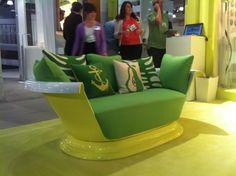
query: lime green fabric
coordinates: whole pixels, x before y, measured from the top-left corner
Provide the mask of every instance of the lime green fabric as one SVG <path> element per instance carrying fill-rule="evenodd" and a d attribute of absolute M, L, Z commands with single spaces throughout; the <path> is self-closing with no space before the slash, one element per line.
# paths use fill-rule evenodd
<path fill-rule="evenodd" d="M 119 89 L 119 93 L 129 93 L 142 91 L 145 89 L 143 85 L 139 67 L 138 62 L 134 61 L 113 61 L 113 63 L 115 70 L 116 77 Z"/>
<path fill-rule="evenodd" d="M 35 61 L 33 68 L 33 72 L 36 80 L 39 81 L 56 82 L 70 82 L 70 81 L 66 74 L 53 62 L 46 58 L 43 58 L 39 61 Z"/>
<path fill-rule="evenodd" d="M 115 139 L 138 133 L 149 129 L 156 128 L 163 125 L 167 124 L 179 118 L 183 105 L 185 101 L 185 94 L 172 90 L 165 89 L 161 88 L 151 89 L 146 90 L 146 91 L 128 94 L 123 94 L 92 99 L 90 101 L 91 105 L 94 110 L 97 120 L 101 128 L 103 133 L 107 138 L 111 139 Z"/>
<path fill-rule="evenodd" d="M 190 71 L 193 60 L 193 55 L 178 56 L 174 56 L 167 54 L 166 53 L 163 57 L 163 58 L 160 69 L 160 77 L 161 83 L 163 87 L 179 91 L 185 93 L 186 93 L 188 86 Z"/>
<path fill-rule="evenodd" d="M 104 68 L 102 64 L 96 64 L 92 65 L 72 65 L 72 69 L 74 73 L 76 76 L 77 80 L 83 82 L 85 87 L 85 91 L 88 98 L 93 98 L 101 96 L 110 95 L 115 94 L 114 90 L 113 90 L 111 85 L 108 79 L 107 73 L 104 70 Z"/>
<path fill-rule="evenodd" d="M 86 65 L 86 62 L 85 55 L 79 56 L 63 56 L 55 54 L 46 50 L 42 50 L 44 57 L 46 57 L 58 65 L 61 69 L 61 70 L 65 72 L 65 73 L 71 81 L 76 81 L 76 79 L 72 71 L 71 66 L 73 64 L 82 65 Z"/>
<path fill-rule="evenodd" d="M 102 63 L 108 75 L 108 79 L 110 82 L 114 91 L 118 91 L 118 87 L 116 78 L 113 64 L 113 60 L 117 60 L 120 61 L 122 60 L 120 55 L 109 56 L 105 56 L 94 54 L 88 54 L 87 53 L 86 58 L 88 62 L 88 64 L 91 64 Z"/>
<path fill-rule="evenodd" d="M 146 89 L 153 88 L 162 87 L 159 76 L 158 75 L 154 65 L 152 56 L 144 58 L 142 58 L 137 60 L 140 68 L 141 75 L 142 81 Z"/>

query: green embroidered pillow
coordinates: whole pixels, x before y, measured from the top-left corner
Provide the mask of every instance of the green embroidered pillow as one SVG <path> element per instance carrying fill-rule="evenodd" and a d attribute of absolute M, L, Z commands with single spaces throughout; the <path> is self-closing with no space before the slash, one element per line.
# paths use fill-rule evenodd
<path fill-rule="evenodd" d="M 70 81 L 65 73 L 53 62 L 47 58 L 42 58 L 40 61 L 36 60 L 33 67 L 33 72 L 36 80 L 39 81 L 57 82 L 70 82 Z"/>
<path fill-rule="evenodd" d="M 179 91 L 185 93 L 186 93 L 188 87 L 188 83 L 189 79 L 190 71 L 193 60 L 193 55 L 178 56 L 174 56 L 167 54 L 166 53 L 163 57 L 163 58 L 160 69 L 160 79 L 163 87 Z"/>
<path fill-rule="evenodd" d="M 144 58 L 142 58 L 137 60 L 140 68 L 141 75 L 142 81 L 146 89 L 153 88 L 162 87 L 159 76 L 158 75 L 154 65 L 152 56 Z"/>
<path fill-rule="evenodd" d="M 85 87 L 85 91 L 88 98 L 93 98 L 101 96 L 110 95 L 115 94 L 114 90 L 113 90 L 111 85 L 108 79 L 108 75 L 107 74 L 104 70 L 104 68 L 102 64 L 95 64 L 93 65 L 72 65 L 72 69 L 78 81 L 83 82 Z"/>
<path fill-rule="evenodd" d="M 120 55 L 109 56 L 105 56 L 94 54 L 87 54 L 86 56 L 88 63 L 89 64 L 93 64 L 102 63 L 106 72 L 108 75 L 108 79 L 110 82 L 112 86 L 114 91 L 118 91 L 118 87 L 116 78 L 113 64 L 113 60 L 121 61 L 122 60 Z"/>
<path fill-rule="evenodd" d="M 140 71 L 139 67 L 138 62 L 126 61 L 116 61 L 114 60 L 113 62 L 115 70 L 116 77 L 119 89 L 119 93 L 123 93 L 134 92 L 142 91 L 144 90 L 144 86 L 142 82 Z"/>
<path fill-rule="evenodd" d="M 46 57 L 58 65 L 65 73 L 71 81 L 76 81 L 76 79 L 72 71 L 71 66 L 72 64 L 85 65 L 86 65 L 86 62 L 85 55 L 79 56 L 64 56 L 58 55 L 48 51 L 44 50 L 42 50 L 43 53 L 45 57 Z"/>

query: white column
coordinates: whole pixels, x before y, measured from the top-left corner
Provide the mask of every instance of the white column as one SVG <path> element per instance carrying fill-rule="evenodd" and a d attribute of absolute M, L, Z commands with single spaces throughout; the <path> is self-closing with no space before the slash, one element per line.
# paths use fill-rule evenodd
<path fill-rule="evenodd" d="M 52 52 L 55 52 L 55 30 L 56 32 L 55 23 L 55 1 L 53 0 L 46 0 L 48 1 L 42 0 L 35 0 L 36 8 L 36 13 L 37 27 L 38 37 L 37 35 L 39 45 L 43 45 L 44 48 Z"/>
<path fill-rule="evenodd" d="M 43 0 L 35 0 L 36 18 L 36 24 L 37 38 L 37 42 L 36 42 L 38 46 L 45 47 L 44 38 L 43 22 L 44 21 L 42 17 L 43 17 L 42 13 L 43 13 L 41 9 L 42 9 L 41 3 L 39 3 Z"/>
<path fill-rule="evenodd" d="M 19 1 L 15 1 L 16 17 L 17 28 L 18 34 L 17 38 L 18 48 L 19 65 L 19 69 L 20 77 L 21 80 L 24 80 L 24 71 L 25 73 L 24 66 L 25 61 L 24 58 L 24 48 L 27 44 L 27 38 L 26 21 L 26 13 L 25 4 L 25 0 L 17 0 Z"/>

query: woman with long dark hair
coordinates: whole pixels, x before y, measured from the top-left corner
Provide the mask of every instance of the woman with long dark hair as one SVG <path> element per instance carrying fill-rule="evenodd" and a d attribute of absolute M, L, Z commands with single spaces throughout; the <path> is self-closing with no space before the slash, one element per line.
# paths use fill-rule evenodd
<path fill-rule="evenodd" d="M 142 50 L 142 40 L 141 35 L 143 31 L 142 31 L 140 22 L 138 18 L 133 11 L 133 6 L 131 2 L 129 1 L 124 1 L 121 6 L 118 22 L 115 28 L 115 32 L 114 33 L 115 37 L 119 39 L 120 51 L 120 53 L 122 57 L 122 59 L 127 60 L 132 60 L 141 58 Z"/>

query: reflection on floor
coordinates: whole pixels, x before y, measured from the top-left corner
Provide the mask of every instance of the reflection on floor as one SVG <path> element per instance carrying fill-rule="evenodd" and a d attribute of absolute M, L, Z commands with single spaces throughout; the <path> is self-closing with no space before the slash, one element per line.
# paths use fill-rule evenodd
<path fill-rule="evenodd" d="M 218 87 L 217 92 L 217 96 L 219 99 L 223 99 L 227 100 L 236 101 L 236 88 L 226 88 Z"/>
<path fill-rule="evenodd" d="M 212 103 L 187 102 L 184 107 L 180 121 L 184 128 L 184 134 L 175 140 L 150 150 L 127 158 L 110 161 L 87 161 L 71 157 L 61 152 L 58 146 L 60 140 L 65 134 L 63 128 L 59 119 L 55 119 L 14 128 L 0 130 L 0 175 L 9 176 L 20 176 L 31 175 L 50 176 L 54 175 L 67 176 L 165 176 L 236 176 L 236 156 L 235 152 L 236 144 L 236 102 L 227 102 L 217 101 Z"/>

